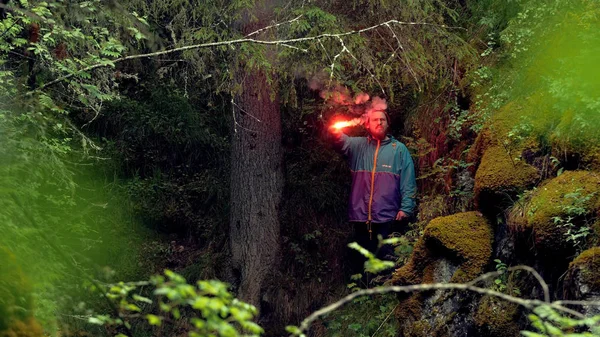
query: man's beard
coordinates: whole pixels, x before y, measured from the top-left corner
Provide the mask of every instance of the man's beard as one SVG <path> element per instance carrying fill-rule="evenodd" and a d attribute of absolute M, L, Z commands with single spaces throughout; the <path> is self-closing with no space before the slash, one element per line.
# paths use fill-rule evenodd
<path fill-rule="evenodd" d="M 371 136 L 374 138 L 381 139 L 385 138 L 386 134 L 386 129 L 384 128 L 376 128 L 378 129 L 371 130 Z"/>

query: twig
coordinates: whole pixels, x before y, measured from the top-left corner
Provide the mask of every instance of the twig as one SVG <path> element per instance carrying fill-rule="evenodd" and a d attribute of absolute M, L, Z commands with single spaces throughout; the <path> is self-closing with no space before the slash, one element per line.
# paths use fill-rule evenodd
<path fill-rule="evenodd" d="M 271 29 L 279 26 L 285 24 L 292 23 L 300 19 L 303 15 L 299 15 L 299 16 L 293 19 L 283 22 L 279 23 L 269 26 L 261 28 L 253 32 L 246 35 L 245 37 L 247 38 L 253 35 L 258 34 L 269 29 Z"/>
<path fill-rule="evenodd" d="M 233 98 L 231 99 L 232 107 L 232 113 L 234 124 L 234 133 L 237 133 L 237 127 L 239 127 L 244 130 L 251 132 L 258 133 L 258 131 L 252 130 L 243 126 L 239 123 L 237 121 L 235 109 L 237 107 L 244 112 L 235 102 Z M 254 118 L 258 121 L 260 122 L 261 121 L 257 118 L 249 114 L 247 114 Z"/>
<path fill-rule="evenodd" d="M 1 36 L 0 34 L 0 38 L 4 37 L 21 19 L 20 18 L 16 18 L 18 19 L 14 21 L 12 25 L 5 30 Z"/>
<path fill-rule="evenodd" d="M 388 320 L 391 315 L 396 309 L 398 307 L 399 303 L 390 311 L 390 312 L 384 320 L 380 325 L 376 331 L 375 331 L 371 337 L 374 337 L 383 326 L 387 320 Z"/>
<path fill-rule="evenodd" d="M 544 301 L 548 303 L 550 302 L 549 288 L 547 284 L 536 270 L 528 266 L 521 265 L 519 266 L 509 267 L 506 271 L 524 270 L 532 274 L 536 279 L 542 288 L 544 296 Z M 483 275 L 467 283 L 473 285 L 481 281 L 504 274 L 506 272 L 500 271 L 496 271 L 494 272 L 490 272 Z"/>
<path fill-rule="evenodd" d="M 333 79 L 334 70 L 335 62 L 341 55 L 343 53 L 346 51 L 348 51 L 349 52 L 344 43 L 342 38 L 340 37 L 338 37 L 339 40 L 342 47 L 341 51 L 333 57 L 332 63 L 330 67 L 331 71 L 330 72 L 330 77 L 328 85 L 328 87 L 330 87 Z"/>
<path fill-rule="evenodd" d="M 261 123 L 263 122 L 260 119 L 253 115 L 249 113 L 245 110 L 243 109 L 236 103 L 232 100 L 232 104 L 233 104 L 241 111 L 245 114 L 248 115 L 253 118 L 257 121 Z"/>
<path fill-rule="evenodd" d="M 559 300 L 552 303 L 554 303 L 561 305 L 570 305 L 589 306 L 600 306 L 600 301 L 587 301 L 567 300 Z"/>
<path fill-rule="evenodd" d="M 346 47 L 342 39 L 340 37 L 340 42 L 343 46 L 346 52 L 363 67 L 364 67 L 370 76 L 371 78 L 375 79 L 375 80 L 379 86 L 384 96 L 386 94 L 384 89 L 382 85 L 378 79 L 374 75 L 359 59 L 355 57 L 353 53 Z"/>
<path fill-rule="evenodd" d="M 407 67 L 409 71 L 415 80 L 415 81 L 417 85 L 419 93 L 420 92 L 422 91 L 419 80 L 418 79 L 415 72 L 414 71 L 408 62 L 408 61 L 401 57 L 400 58 L 402 61 Z M 406 53 L 405 49 L 404 48 L 395 32 L 389 24 L 386 24 L 386 26 L 391 32 L 397 42 L 399 47 L 402 51 L 402 52 Z"/>

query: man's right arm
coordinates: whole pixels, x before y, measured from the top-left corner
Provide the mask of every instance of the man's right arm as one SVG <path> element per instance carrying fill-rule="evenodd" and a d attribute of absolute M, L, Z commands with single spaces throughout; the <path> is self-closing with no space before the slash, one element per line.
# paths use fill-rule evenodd
<path fill-rule="evenodd" d="M 343 133 L 342 129 L 339 128 L 329 127 L 328 131 L 331 136 L 333 145 L 335 150 L 346 156 L 350 155 L 352 142 L 351 137 L 350 137 Z"/>

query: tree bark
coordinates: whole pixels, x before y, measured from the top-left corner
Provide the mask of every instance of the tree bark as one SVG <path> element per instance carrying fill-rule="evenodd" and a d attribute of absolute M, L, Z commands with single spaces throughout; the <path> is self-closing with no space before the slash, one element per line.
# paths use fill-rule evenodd
<path fill-rule="evenodd" d="M 238 297 L 260 308 L 260 293 L 268 273 L 276 268 L 279 260 L 280 238 L 279 209 L 283 185 L 281 134 L 281 116 L 277 100 L 272 101 L 270 97 L 271 89 L 266 76 L 262 71 L 254 70 L 249 73 L 242 73 L 241 68 L 236 75 L 237 83 L 242 84 L 243 92 L 236 97 L 234 107 L 237 123 L 234 127 L 232 141 L 230 237 L 233 270 L 239 281 Z"/>

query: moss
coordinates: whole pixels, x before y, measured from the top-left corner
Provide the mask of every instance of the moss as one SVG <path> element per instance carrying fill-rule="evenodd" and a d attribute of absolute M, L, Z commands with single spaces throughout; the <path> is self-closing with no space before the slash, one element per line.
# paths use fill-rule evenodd
<path fill-rule="evenodd" d="M 431 336 L 432 327 L 431 326 L 427 320 L 418 320 L 406 327 L 404 334 L 404 336 L 409 337 L 427 337 Z"/>
<path fill-rule="evenodd" d="M 554 250 L 558 250 L 565 247 L 565 233 L 567 229 L 561 226 L 555 219 L 561 219 L 565 221 L 571 216 L 575 224 L 580 217 L 587 215 L 592 215 L 600 209 L 600 175 L 594 172 L 586 171 L 567 171 L 558 177 L 548 180 L 531 194 L 530 200 L 520 212 L 520 216 L 511 219 L 511 225 L 533 230 L 536 245 Z"/>
<path fill-rule="evenodd" d="M 486 150 L 480 164 L 475 176 L 475 185 L 474 189 L 475 195 L 476 205 L 483 209 L 496 205 L 508 196 L 512 196 L 523 191 L 538 181 L 540 176 L 536 168 L 528 164 L 522 160 L 517 160 L 512 157 L 518 157 L 514 154 L 509 154 L 504 147 L 497 145 Z"/>
<path fill-rule="evenodd" d="M 435 283 L 435 265 L 440 257 L 448 258 L 454 261 L 458 261 L 459 266 L 450 279 L 451 282 L 465 282 L 471 280 L 481 274 L 484 268 L 489 261 L 492 251 L 492 241 L 493 237 L 491 227 L 485 218 L 477 212 L 467 212 L 436 218 L 429 223 L 424 230 L 424 235 L 419 239 L 407 264 L 395 271 L 389 284 L 405 284 Z M 422 315 L 423 298 L 428 295 L 424 293 L 416 293 L 402 299 L 396 312 L 398 320 L 406 322 L 403 327 L 405 332 L 412 331 L 412 336 L 431 336 L 431 327 L 427 327 L 420 323 L 410 323 L 410 318 L 416 319 Z"/>
<path fill-rule="evenodd" d="M 492 243 L 493 237 L 491 227 L 485 218 L 477 212 L 465 212 L 435 219 L 425 228 L 424 238 L 426 241 L 437 242 L 445 249 L 452 251 L 462 262 L 450 280 L 452 282 L 463 282 L 471 280 L 480 274 L 485 266 L 489 261 L 492 251 Z"/>
<path fill-rule="evenodd" d="M 600 292 L 600 273 L 597 272 L 600 271 L 600 247 L 594 247 L 583 252 L 574 260 L 570 264 L 566 279 L 566 284 L 572 284 L 576 277 L 578 277 L 580 283 L 586 285 L 588 288 L 588 292 L 595 293 Z"/>
<path fill-rule="evenodd" d="M 519 325 L 515 322 L 519 313 L 519 308 L 517 304 L 512 303 L 487 296 L 485 296 L 480 301 L 476 312 L 474 316 L 475 323 L 479 329 L 481 335 L 500 337 L 509 337 L 518 336 L 520 330 Z"/>
<path fill-rule="evenodd" d="M 11 252 L 0 246 L 0 337 L 35 337 L 44 335 L 40 326 L 31 315 L 33 306 L 30 295 L 31 287 L 18 265 L 14 256 Z"/>
<path fill-rule="evenodd" d="M 29 317 L 23 321 L 19 320 L 12 322 L 10 327 L 6 330 L 0 331 L 0 337 L 40 337 L 44 336 L 43 331 L 40 325 L 31 317 Z"/>
<path fill-rule="evenodd" d="M 489 261 L 492 250 L 492 241 L 493 237 L 491 227 L 485 218 L 477 212 L 465 212 L 434 219 L 425 228 L 423 237 L 418 241 L 407 264 L 395 271 L 391 281 L 392 284 L 408 284 L 433 283 L 433 265 L 439 253 L 432 250 L 438 250 L 441 246 L 443 250 L 449 250 L 451 257 L 460 259 L 460 265 L 451 278 L 450 282 L 462 282 L 470 280 L 478 276 Z"/>
<path fill-rule="evenodd" d="M 32 308 L 32 303 L 29 295 L 31 288 L 23 273 L 19 267 L 13 254 L 3 247 L 0 247 L 0 297 L 3 301 L 0 301 L 0 331 L 7 329 L 13 319 L 20 320 L 27 318 L 23 312 L 29 312 Z M 26 311 L 15 309 L 17 308 L 22 308 Z"/>

